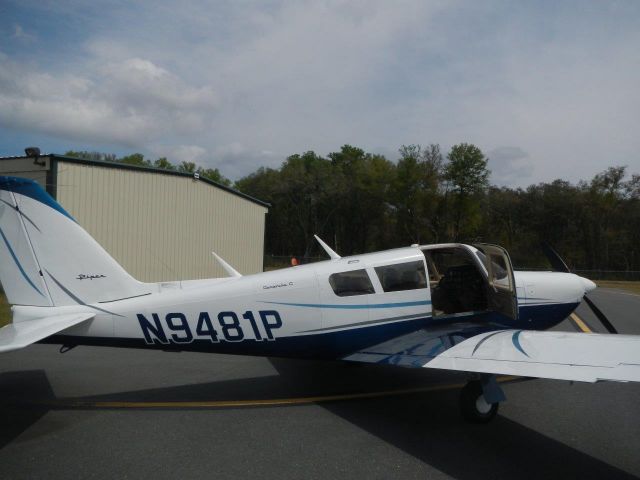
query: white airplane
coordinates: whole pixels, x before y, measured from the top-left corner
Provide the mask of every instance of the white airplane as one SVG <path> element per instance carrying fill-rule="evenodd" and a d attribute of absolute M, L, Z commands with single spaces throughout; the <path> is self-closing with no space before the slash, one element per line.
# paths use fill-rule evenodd
<path fill-rule="evenodd" d="M 0 279 L 13 310 L 13 323 L 0 329 L 0 352 L 20 349 L 36 342 L 58 343 L 67 348 L 78 345 L 111 346 L 270 356 L 331 359 L 468 372 L 471 378 L 461 393 L 461 408 L 466 420 L 485 423 L 495 416 L 500 402 L 506 399 L 495 377 L 500 374 L 591 382 L 604 380 L 640 382 L 640 336 L 544 331 L 564 320 L 596 284 L 571 273 L 553 251 L 550 258 L 563 272 L 514 272 L 506 250 L 488 245 L 441 244 L 409 247 L 342 258 L 319 239 L 331 260 L 269 272 L 243 276 L 216 255 L 230 277 L 166 283 L 141 283 L 132 277 L 51 197 L 33 180 L 0 176 Z M 612 328 L 594 305 L 594 310 L 611 332 Z"/>

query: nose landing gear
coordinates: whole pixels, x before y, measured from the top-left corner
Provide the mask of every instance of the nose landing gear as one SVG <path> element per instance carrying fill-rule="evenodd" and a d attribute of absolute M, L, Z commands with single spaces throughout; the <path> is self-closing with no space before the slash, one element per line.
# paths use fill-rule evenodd
<path fill-rule="evenodd" d="M 480 378 L 469 381 L 461 391 L 460 398 L 460 408 L 462 416 L 468 422 L 481 424 L 490 422 L 496 415 L 499 407 L 499 403 L 506 399 L 505 395 L 503 391 L 496 381 L 495 376 L 491 375 L 487 375 Z"/>

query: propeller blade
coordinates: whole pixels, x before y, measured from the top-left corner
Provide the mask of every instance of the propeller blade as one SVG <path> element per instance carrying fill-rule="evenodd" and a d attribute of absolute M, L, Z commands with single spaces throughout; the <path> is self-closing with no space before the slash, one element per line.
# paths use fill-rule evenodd
<path fill-rule="evenodd" d="M 616 334 L 619 332 L 616 329 L 611 323 L 600 309 L 585 295 L 583 298 L 587 304 L 591 309 L 598 319 L 606 329 L 609 333 Z"/>
<path fill-rule="evenodd" d="M 570 273 L 570 269 L 551 245 L 544 240 L 541 244 L 542 250 L 552 267 L 554 271 Z"/>
<path fill-rule="evenodd" d="M 542 250 L 552 267 L 554 271 L 567 273 L 571 273 L 569 268 L 552 246 L 548 242 L 544 241 L 540 243 Z M 591 299 L 584 295 L 583 299 L 591 309 L 600 322 L 609 333 L 616 334 L 618 333 L 615 327 L 611 323 L 600 309 L 595 305 Z"/>

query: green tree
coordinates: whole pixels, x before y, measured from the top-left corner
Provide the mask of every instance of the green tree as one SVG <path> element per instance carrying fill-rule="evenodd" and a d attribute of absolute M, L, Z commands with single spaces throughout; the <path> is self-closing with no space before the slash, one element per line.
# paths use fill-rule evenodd
<path fill-rule="evenodd" d="M 625 240 L 625 244 L 624 251 L 626 255 L 625 268 L 628 270 L 640 270 L 640 175 L 634 173 L 630 180 L 625 183 L 624 187 L 625 201 L 623 206 L 621 235 Z"/>
<path fill-rule="evenodd" d="M 339 152 L 334 152 L 329 155 L 336 178 L 342 177 L 347 186 L 333 200 L 338 206 L 334 222 L 334 230 L 340 252 L 345 254 L 360 253 L 381 248 L 387 244 L 390 237 L 388 225 L 390 219 L 387 214 L 390 194 L 395 174 L 394 164 L 382 156 L 370 154 L 359 148 L 349 145 L 344 145 Z"/>
<path fill-rule="evenodd" d="M 437 241 L 439 237 L 440 218 L 439 205 L 439 181 L 442 158 L 438 145 L 431 144 L 424 149 L 419 145 L 402 146 L 399 151 L 401 157 L 397 163 L 395 179 L 393 187 L 393 203 L 396 209 L 396 222 L 398 230 L 398 235 L 402 243 L 425 243 L 429 241 Z"/>
<path fill-rule="evenodd" d="M 227 178 L 223 176 L 217 168 L 209 168 L 205 169 L 201 167 L 198 167 L 197 171 L 201 177 L 207 178 L 220 184 L 227 186 L 231 186 L 231 181 Z"/>
<path fill-rule="evenodd" d="M 82 151 L 76 151 L 70 150 L 65 153 L 65 156 L 80 158 L 95 161 L 116 161 L 116 154 L 111 154 L 98 152 Z"/>
<path fill-rule="evenodd" d="M 447 157 L 448 162 L 444 167 L 444 179 L 447 183 L 448 189 L 452 196 L 452 236 L 454 240 L 459 240 L 462 235 L 471 236 L 477 232 L 480 208 L 479 202 L 487 187 L 490 172 L 487 167 L 488 160 L 479 148 L 472 144 L 463 143 L 453 146 Z"/>
<path fill-rule="evenodd" d="M 589 185 L 583 185 L 584 195 L 588 198 L 585 203 L 584 228 L 588 235 L 586 239 L 588 251 L 588 259 L 590 268 L 601 268 L 604 264 L 608 267 L 614 264 L 624 264 L 626 255 L 623 244 L 625 235 L 620 235 L 620 222 L 624 222 L 625 210 L 625 195 L 628 190 L 623 180 L 626 173 L 626 167 L 620 166 L 607 168 L 608 169 L 594 176 Z"/>
<path fill-rule="evenodd" d="M 281 195 L 281 177 L 279 169 L 260 167 L 258 170 L 238 180 L 235 184 L 235 188 L 242 192 L 272 204 L 266 218 L 265 233 L 265 253 L 276 255 L 289 255 L 296 252 L 289 243 L 291 239 L 290 226 L 286 212 L 290 205 Z"/>
<path fill-rule="evenodd" d="M 296 243 L 294 251 L 302 252 L 306 256 L 310 256 L 312 249 L 318 248 L 313 237 L 314 233 L 323 236 L 327 230 L 328 223 L 337 211 L 337 205 L 334 201 L 336 196 L 340 195 L 344 185 L 341 178 L 335 176 L 330 162 L 312 151 L 301 154 L 295 154 L 288 157 L 281 167 L 279 196 L 282 200 L 286 201 L 286 207 L 280 210 L 288 217 Z"/>
<path fill-rule="evenodd" d="M 143 154 L 139 153 L 135 153 L 129 155 L 118 158 L 117 161 L 120 163 L 139 166 L 148 167 L 153 166 L 149 160 L 145 159 Z"/>
<path fill-rule="evenodd" d="M 197 165 L 193 162 L 182 161 L 178 166 L 177 169 L 179 172 L 186 173 L 195 173 L 197 168 Z"/>
<path fill-rule="evenodd" d="M 156 168 L 175 171 L 177 169 L 176 168 L 174 164 L 169 161 L 166 157 L 160 157 L 154 161 L 153 166 Z"/>
<path fill-rule="evenodd" d="M 520 267 L 540 265 L 543 261 L 542 252 L 539 248 L 540 239 L 526 228 L 531 219 L 531 212 L 527 212 L 527 194 L 523 190 L 492 186 L 487 190 L 482 202 L 481 225 L 479 229 L 479 235 L 482 241 L 497 244 L 507 248 L 514 263 Z"/>

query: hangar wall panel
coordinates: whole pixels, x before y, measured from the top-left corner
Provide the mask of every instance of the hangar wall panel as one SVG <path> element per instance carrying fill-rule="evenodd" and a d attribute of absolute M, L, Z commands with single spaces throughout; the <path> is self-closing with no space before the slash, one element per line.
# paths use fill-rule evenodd
<path fill-rule="evenodd" d="M 17 177 L 28 178 L 37 181 L 43 188 L 47 189 L 46 181 L 50 163 L 48 158 L 40 159 L 45 165 L 40 165 L 34 164 L 33 158 L 18 158 L 14 159 L 3 159 L 0 163 L 0 175 L 16 176 Z"/>
<path fill-rule="evenodd" d="M 264 233 L 266 208 L 227 191 L 191 178 L 121 169 L 71 163 L 59 160 L 57 179 L 57 199 L 82 226 L 133 276 L 142 281 L 184 280 L 226 276 L 211 254 L 213 249 L 243 274 L 261 272 L 263 267 Z"/>

